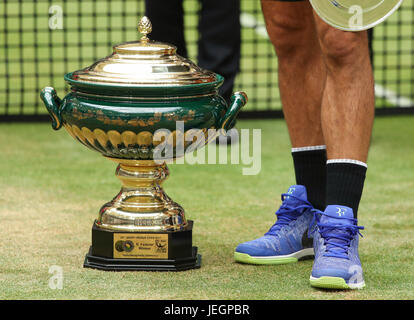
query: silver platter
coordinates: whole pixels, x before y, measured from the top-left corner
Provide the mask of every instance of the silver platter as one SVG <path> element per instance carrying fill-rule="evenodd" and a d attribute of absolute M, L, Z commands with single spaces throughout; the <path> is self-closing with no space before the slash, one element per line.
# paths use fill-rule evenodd
<path fill-rule="evenodd" d="M 327 23 L 335 28 L 347 31 L 360 31 L 369 29 L 381 23 L 385 20 L 395 11 L 399 8 L 403 1 L 404 0 L 310 0 L 311 5 L 319 16 Z"/>

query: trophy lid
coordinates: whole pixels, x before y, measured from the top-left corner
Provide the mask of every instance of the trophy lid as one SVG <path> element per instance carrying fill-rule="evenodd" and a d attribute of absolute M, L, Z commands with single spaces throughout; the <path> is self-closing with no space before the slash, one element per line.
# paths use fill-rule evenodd
<path fill-rule="evenodd" d="M 70 79 L 84 83 L 97 84 L 115 86 L 125 86 L 129 87 L 142 86 L 176 86 L 207 83 L 214 82 L 218 80 L 217 74 L 203 69 L 199 67 L 191 61 L 176 54 L 176 47 L 166 43 L 157 42 L 149 40 L 148 35 L 152 30 L 152 25 L 148 18 L 144 16 L 139 23 L 138 28 L 139 32 L 143 35 L 140 41 L 122 43 L 113 47 L 113 53 L 84 69 L 76 71 L 70 74 Z"/>

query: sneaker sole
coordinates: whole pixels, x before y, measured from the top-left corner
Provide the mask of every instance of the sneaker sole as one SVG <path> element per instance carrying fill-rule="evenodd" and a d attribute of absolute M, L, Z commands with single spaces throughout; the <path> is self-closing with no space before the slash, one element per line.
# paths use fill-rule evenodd
<path fill-rule="evenodd" d="M 318 278 L 312 277 L 311 275 L 310 280 L 310 282 L 311 286 L 319 288 L 330 289 L 344 289 L 342 290 L 351 289 L 361 289 L 365 287 L 365 282 L 363 281 L 359 283 L 346 283 L 345 279 L 338 277 L 323 276 Z"/>
<path fill-rule="evenodd" d="M 261 256 L 250 256 L 249 254 L 237 252 L 234 252 L 234 258 L 236 262 L 259 265 L 271 265 L 284 264 L 295 263 L 302 259 L 310 258 L 314 256 L 314 252 L 313 248 L 308 248 L 296 252 L 289 255 L 271 256 L 259 257 Z"/>

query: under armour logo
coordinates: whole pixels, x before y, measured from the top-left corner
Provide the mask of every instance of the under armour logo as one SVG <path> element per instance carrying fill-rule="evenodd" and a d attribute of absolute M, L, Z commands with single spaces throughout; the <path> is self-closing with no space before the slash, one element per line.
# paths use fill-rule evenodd
<path fill-rule="evenodd" d="M 346 209 L 338 207 L 336 208 L 337 210 L 337 212 L 336 212 L 340 218 L 341 217 L 344 216 L 346 212 Z"/>

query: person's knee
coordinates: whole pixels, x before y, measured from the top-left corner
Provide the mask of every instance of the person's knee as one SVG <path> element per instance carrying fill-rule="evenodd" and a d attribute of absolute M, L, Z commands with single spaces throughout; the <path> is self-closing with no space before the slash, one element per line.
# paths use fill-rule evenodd
<path fill-rule="evenodd" d="M 288 58 L 292 58 L 304 52 L 306 45 L 309 41 L 309 27 L 304 23 L 300 23 L 296 20 L 280 19 L 272 24 L 271 28 L 268 28 L 269 36 L 275 48 L 276 53 L 279 59 Z"/>
<path fill-rule="evenodd" d="M 304 52 L 311 50 L 313 46 L 317 45 L 318 41 L 316 34 L 312 7 L 308 1 L 288 2 L 283 2 L 271 0 L 261 0 L 262 9 L 266 23 L 267 30 L 271 41 L 274 46 L 279 59 L 295 59 L 299 56 L 303 57 Z"/>
<path fill-rule="evenodd" d="M 320 37 L 320 42 L 322 51 L 326 58 L 327 66 L 339 66 L 352 65 L 367 54 L 368 50 L 366 36 L 364 33 L 346 32 L 330 28 L 323 33 Z"/>

